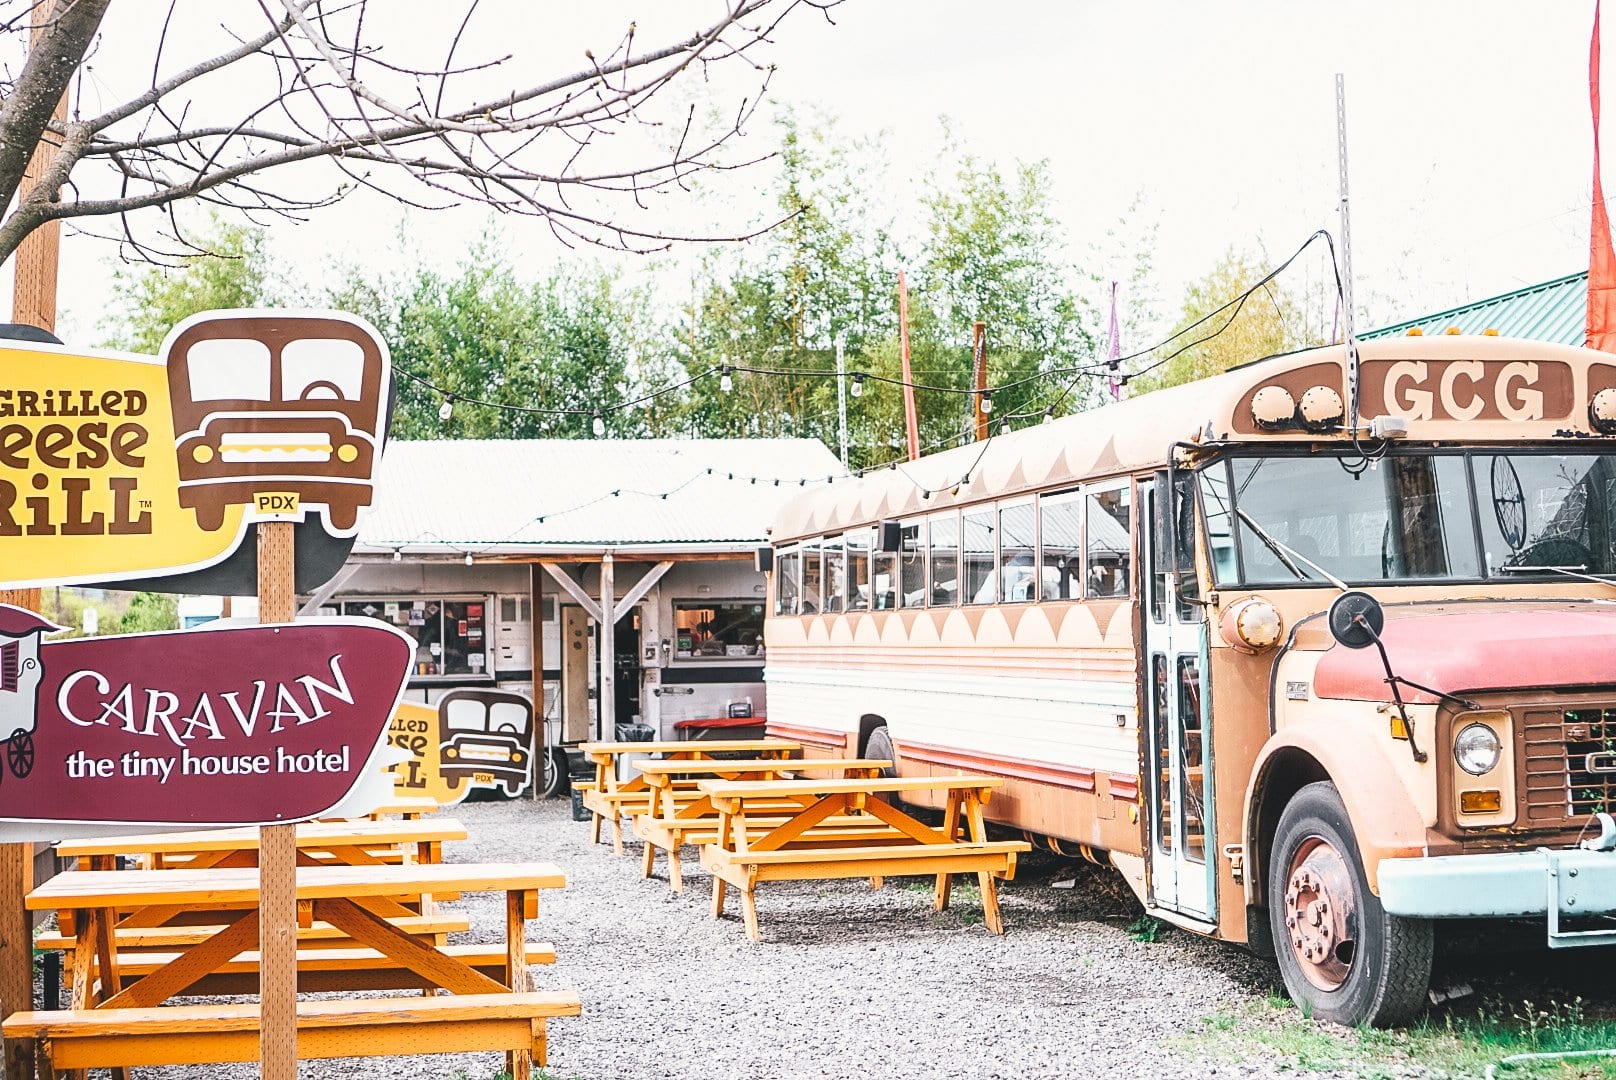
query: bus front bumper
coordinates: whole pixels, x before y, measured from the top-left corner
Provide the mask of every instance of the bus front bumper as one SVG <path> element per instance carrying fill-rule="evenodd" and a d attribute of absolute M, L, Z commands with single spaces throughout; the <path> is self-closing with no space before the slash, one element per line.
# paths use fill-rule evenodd
<path fill-rule="evenodd" d="M 1380 902 L 1388 914 L 1421 918 L 1501 918 L 1546 917 L 1549 943 L 1552 948 L 1616 943 L 1616 920 L 1607 927 L 1563 929 L 1563 920 L 1616 915 L 1616 851 L 1541 848 L 1533 851 L 1465 855 L 1383 859 L 1378 866 Z"/>

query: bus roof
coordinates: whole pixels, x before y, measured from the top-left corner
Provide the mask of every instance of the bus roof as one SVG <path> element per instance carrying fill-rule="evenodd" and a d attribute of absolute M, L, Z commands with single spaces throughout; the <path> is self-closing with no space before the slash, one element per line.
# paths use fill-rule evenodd
<path fill-rule="evenodd" d="M 782 508 L 771 534 L 777 543 L 880 520 L 943 510 L 965 503 L 1164 467 L 1173 442 L 1345 443 L 1349 437 L 1342 422 L 1346 397 L 1346 346 L 1335 345 L 1272 357 L 1203 380 L 1170 388 L 886 468 L 805 493 Z M 1581 348 L 1491 336 L 1443 335 L 1394 338 L 1359 343 L 1363 425 L 1380 416 L 1406 420 L 1408 442 L 1499 443 L 1616 435 L 1616 355 Z"/>

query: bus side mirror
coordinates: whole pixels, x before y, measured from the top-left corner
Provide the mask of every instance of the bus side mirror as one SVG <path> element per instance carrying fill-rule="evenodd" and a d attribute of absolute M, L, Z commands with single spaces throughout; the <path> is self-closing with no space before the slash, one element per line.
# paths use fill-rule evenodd
<path fill-rule="evenodd" d="M 1338 596 L 1328 609 L 1327 620 L 1332 637 L 1342 646 L 1353 649 L 1363 649 L 1377 641 L 1385 622 L 1384 612 L 1378 601 L 1367 593 L 1351 589 Z"/>
<path fill-rule="evenodd" d="M 774 570 L 774 552 L 772 546 L 763 545 L 756 547 L 754 555 L 754 566 L 756 571 L 760 573 L 768 573 Z"/>
<path fill-rule="evenodd" d="M 896 520 L 883 520 L 878 523 L 876 550 L 883 553 L 899 553 L 902 549 L 902 527 L 900 522 Z"/>

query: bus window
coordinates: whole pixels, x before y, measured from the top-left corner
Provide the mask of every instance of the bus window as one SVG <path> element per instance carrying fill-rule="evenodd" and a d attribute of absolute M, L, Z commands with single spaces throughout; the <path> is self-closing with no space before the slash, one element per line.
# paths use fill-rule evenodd
<path fill-rule="evenodd" d="M 871 564 L 870 559 L 873 534 L 868 528 L 848 533 L 844 537 L 847 566 L 846 579 L 846 611 L 868 610 L 872 607 L 871 586 Z"/>
<path fill-rule="evenodd" d="M 899 582 L 902 607 L 913 608 L 926 606 L 926 556 L 925 521 L 918 519 L 912 519 L 901 524 L 901 549 L 899 553 Z"/>
<path fill-rule="evenodd" d="M 846 579 L 844 550 L 842 537 L 826 538 L 823 545 L 825 612 L 832 613 L 844 610 L 846 598 Z"/>
<path fill-rule="evenodd" d="M 1035 529 L 1036 511 L 1031 500 L 1012 504 L 1002 504 L 999 510 L 1000 580 L 1000 598 L 1002 602 L 1013 603 L 1029 601 L 1036 598 L 1035 568 L 1036 564 Z"/>
<path fill-rule="evenodd" d="M 1130 495 L 1128 487 L 1119 487 L 1090 493 L 1087 497 L 1087 596 L 1094 598 L 1124 597 L 1128 595 L 1131 572 L 1131 530 Z"/>
<path fill-rule="evenodd" d="M 802 571 L 801 610 L 802 614 L 818 614 L 822 609 L 822 568 L 820 546 L 820 541 L 816 540 L 803 541 L 801 550 L 802 560 Z"/>
<path fill-rule="evenodd" d="M 930 527 L 929 546 L 930 575 L 929 580 L 929 602 L 931 606 L 954 606 L 960 601 L 959 578 L 959 518 L 955 512 L 931 516 L 928 521 Z"/>
<path fill-rule="evenodd" d="M 962 569 L 964 576 L 964 587 L 961 594 L 965 601 L 974 604 L 990 604 L 996 602 L 997 556 L 994 523 L 995 514 L 992 505 L 981 509 L 969 511 L 963 515 L 962 548 Z"/>
<path fill-rule="evenodd" d="M 775 615 L 793 615 L 798 613 L 801 591 L 800 571 L 801 561 L 800 551 L 795 547 L 778 551 L 775 562 Z"/>
<path fill-rule="evenodd" d="M 897 606 L 900 553 L 875 551 L 873 555 L 871 582 L 872 600 L 871 605 L 874 610 L 889 610 Z"/>
<path fill-rule="evenodd" d="M 1200 492 L 1205 511 L 1206 528 L 1214 582 L 1221 585 L 1231 584 L 1239 579 L 1228 482 L 1228 466 L 1226 462 L 1217 462 L 1200 472 Z"/>
<path fill-rule="evenodd" d="M 1081 526 L 1081 496 L 1076 490 L 1042 497 L 1038 501 L 1041 545 L 1041 567 L 1040 598 L 1046 600 L 1080 599 L 1082 595 L 1081 582 L 1082 565 Z"/>

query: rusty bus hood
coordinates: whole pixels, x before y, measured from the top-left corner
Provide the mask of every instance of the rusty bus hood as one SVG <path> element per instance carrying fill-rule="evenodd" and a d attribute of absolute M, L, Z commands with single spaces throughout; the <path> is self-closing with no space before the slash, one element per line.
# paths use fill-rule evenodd
<path fill-rule="evenodd" d="M 1404 679 L 1453 694 L 1521 688 L 1616 686 L 1616 602 L 1490 601 L 1439 605 L 1388 605 L 1381 637 L 1394 673 Z M 1374 646 L 1356 651 L 1325 639 L 1317 644 L 1326 650 L 1315 668 L 1313 691 L 1318 698 L 1387 701 L 1392 699 L 1381 659 Z M 1404 701 L 1434 703 L 1437 697 L 1403 685 Z"/>

